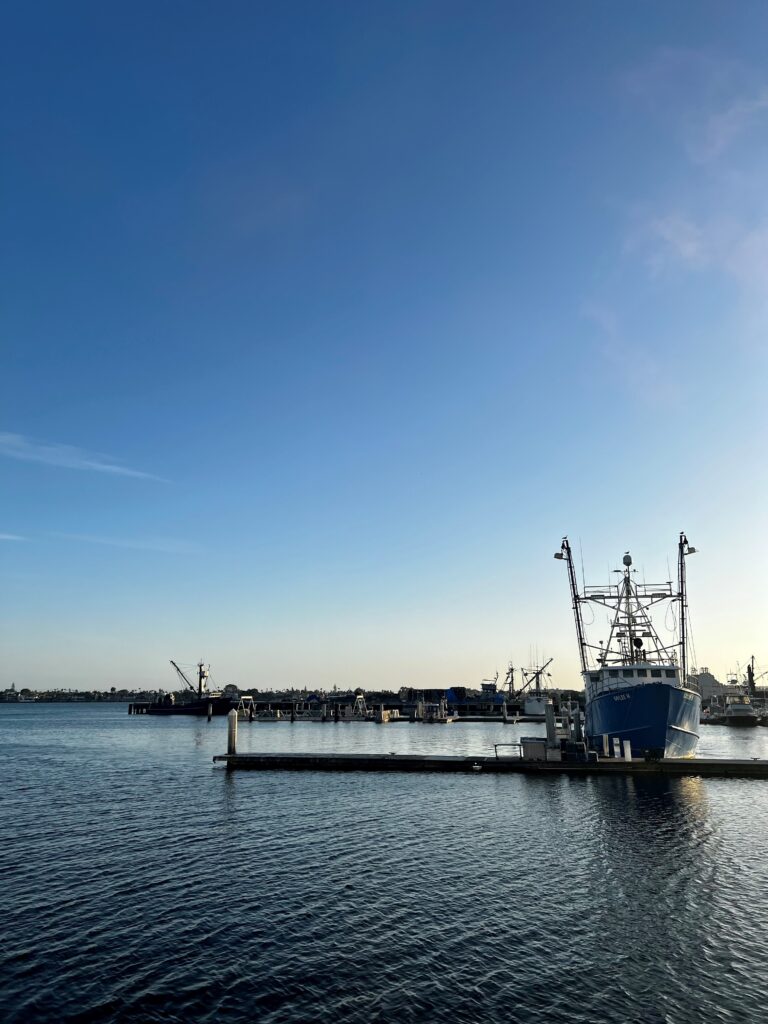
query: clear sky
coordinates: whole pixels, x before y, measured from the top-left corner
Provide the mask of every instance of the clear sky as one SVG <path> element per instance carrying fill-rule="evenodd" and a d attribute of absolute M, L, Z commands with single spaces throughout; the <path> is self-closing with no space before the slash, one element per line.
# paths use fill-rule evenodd
<path fill-rule="evenodd" d="M 251 685 L 475 685 L 509 661 L 554 656 L 553 683 L 574 686 L 578 665 L 565 573 L 553 555 L 566 532 L 598 583 L 629 548 L 649 579 L 666 578 L 681 528 L 701 552 L 688 564 L 696 662 L 721 673 L 754 654 L 766 666 L 766 330 L 768 326 L 768 7 L 762 3 L 193 3 L 72 3 L 6 4 L 2 31 L 2 382 L 0 414 L 1 686 L 173 686 L 169 661 L 209 660 L 215 680 Z"/>

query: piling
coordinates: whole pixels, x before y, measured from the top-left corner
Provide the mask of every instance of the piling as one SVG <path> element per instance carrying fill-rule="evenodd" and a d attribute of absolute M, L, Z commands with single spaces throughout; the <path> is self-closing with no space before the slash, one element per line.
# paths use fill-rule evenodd
<path fill-rule="evenodd" d="M 227 715 L 228 721 L 228 737 L 227 752 L 228 756 L 234 756 L 237 752 L 236 748 L 237 744 L 237 727 L 238 719 L 236 710 L 232 708 Z"/>
<path fill-rule="evenodd" d="M 207 705 L 207 721 L 210 723 L 212 719 L 213 711 L 212 703 L 209 701 Z"/>
<path fill-rule="evenodd" d="M 545 705 L 545 715 L 547 747 L 554 747 L 557 742 L 557 733 L 554 706 L 551 700 L 548 700 Z"/>

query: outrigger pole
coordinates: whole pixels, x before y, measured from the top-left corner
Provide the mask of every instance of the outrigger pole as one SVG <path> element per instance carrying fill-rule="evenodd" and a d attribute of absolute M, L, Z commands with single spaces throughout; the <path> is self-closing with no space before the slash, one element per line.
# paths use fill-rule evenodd
<path fill-rule="evenodd" d="M 187 685 L 194 693 L 195 691 L 195 687 L 178 665 L 172 660 L 170 660 L 170 663 L 174 668 L 179 676 Z"/>
<path fill-rule="evenodd" d="M 587 672 L 586 644 L 580 606 L 580 599 L 570 544 L 566 535 L 562 540 L 561 550 L 554 555 L 555 559 L 565 560 L 567 565 L 578 642 L 582 673 Z"/>
<path fill-rule="evenodd" d="M 681 531 L 679 541 L 678 580 L 678 599 L 680 603 L 680 640 L 679 645 L 680 651 L 681 679 L 683 686 L 687 686 L 688 677 L 687 666 L 687 603 L 685 557 L 696 552 L 696 548 L 689 545 L 685 533 Z"/>
<path fill-rule="evenodd" d="M 204 685 L 204 681 L 207 675 L 204 664 L 201 660 L 197 666 L 198 670 L 198 685 L 196 690 L 194 685 L 175 662 L 172 659 L 170 662 L 180 677 L 193 692 L 197 692 L 198 698 L 202 699 Z"/>

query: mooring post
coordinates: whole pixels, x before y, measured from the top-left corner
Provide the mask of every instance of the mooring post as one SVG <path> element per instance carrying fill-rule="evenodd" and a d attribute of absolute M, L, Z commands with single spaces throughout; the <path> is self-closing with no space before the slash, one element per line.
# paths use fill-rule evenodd
<path fill-rule="evenodd" d="M 207 720 L 210 724 L 212 717 L 212 704 L 209 700 L 207 707 Z"/>
<path fill-rule="evenodd" d="M 556 722 L 555 717 L 554 706 L 551 700 L 548 700 L 545 705 L 545 718 L 546 728 L 547 746 L 554 748 L 557 744 Z"/>
<path fill-rule="evenodd" d="M 227 751 L 228 755 L 235 755 L 237 742 L 237 727 L 238 719 L 236 710 L 232 708 L 227 715 L 228 725 L 228 742 Z"/>

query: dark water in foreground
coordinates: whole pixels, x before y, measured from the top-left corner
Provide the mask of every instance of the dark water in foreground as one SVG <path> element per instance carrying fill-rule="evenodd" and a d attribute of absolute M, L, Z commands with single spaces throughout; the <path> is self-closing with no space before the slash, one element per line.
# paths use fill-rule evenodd
<path fill-rule="evenodd" d="M 0 1019 L 4 1022 L 370 1022 L 637 1022 L 641 1024 L 763 1021 L 768 923 L 768 784 L 759 780 L 542 779 L 512 776 L 225 773 L 210 762 L 225 746 L 225 723 L 127 716 L 125 706 L 0 706 L 2 912 L 0 916 Z M 293 725 L 241 724 L 240 749 L 484 752 L 491 743 L 537 732 L 536 726 Z M 768 757 L 768 729 L 739 733 L 707 726 L 699 753 Z"/>

